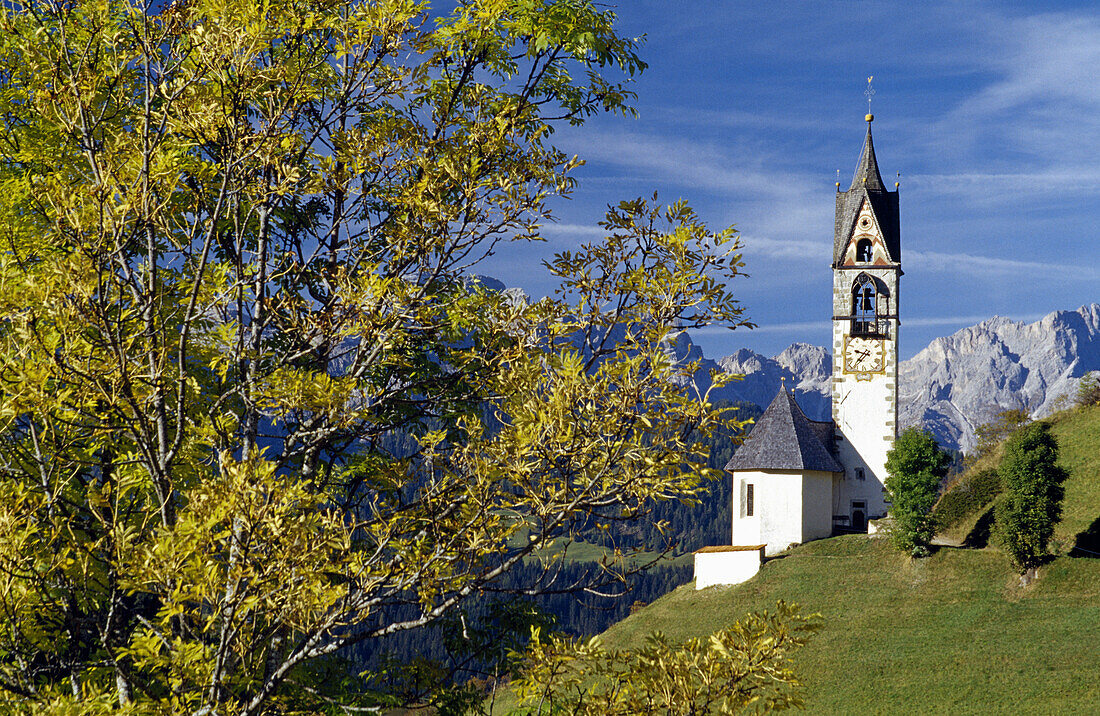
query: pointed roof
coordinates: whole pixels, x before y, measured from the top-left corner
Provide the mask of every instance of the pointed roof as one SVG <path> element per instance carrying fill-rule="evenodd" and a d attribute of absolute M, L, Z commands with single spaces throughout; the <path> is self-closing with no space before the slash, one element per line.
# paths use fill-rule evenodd
<path fill-rule="evenodd" d="M 867 135 L 850 187 L 846 192 L 837 192 L 834 234 L 834 267 L 841 265 L 846 247 L 864 200 L 868 201 L 881 231 L 889 258 L 893 263 L 900 263 L 900 227 L 897 191 L 887 191 L 881 177 L 873 145 L 871 126 L 873 115 L 867 114 Z"/>
<path fill-rule="evenodd" d="M 831 442 L 832 421 L 822 422 L 809 420 L 798 405 L 793 395 L 783 387 L 756 423 L 751 432 L 727 464 L 726 469 L 731 471 L 748 470 L 811 470 L 838 473 L 844 471 L 825 442 Z"/>
<path fill-rule="evenodd" d="M 852 183 L 848 191 L 861 187 L 872 191 L 885 192 L 886 188 L 882 180 L 874 150 L 871 126 L 874 115 L 868 115 L 867 126 L 867 132 L 862 152 L 853 177 Z"/>

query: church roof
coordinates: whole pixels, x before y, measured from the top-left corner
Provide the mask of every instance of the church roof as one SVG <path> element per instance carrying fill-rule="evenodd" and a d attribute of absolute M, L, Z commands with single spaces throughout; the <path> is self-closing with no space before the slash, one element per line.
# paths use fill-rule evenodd
<path fill-rule="evenodd" d="M 882 180 L 874 150 L 870 121 L 867 121 L 867 133 L 861 155 L 851 184 L 848 191 L 862 187 L 870 191 L 885 192 L 886 188 Z"/>
<path fill-rule="evenodd" d="M 898 191 L 888 192 L 882 180 L 874 150 L 871 128 L 872 115 L 868 115 L 867 130 L 864 146 L 849 189 L 845 192 L 837 192 L 834 234 L 834 267 L 841 265 L 847 244 L 864 199 L 868 200 L 882 233 L 890 260 L 895 263 L 901 263 Z"/>
<path fill-rule="evenodd" d="M 793 395 L 782 387 L 776 397 L 755 424 L 751 432 L 726 466 L 726 470 L 812 470 L 838 473 L 844 471 L 832 453 L 833 423 L 809 420 L 798 405 Z"/>

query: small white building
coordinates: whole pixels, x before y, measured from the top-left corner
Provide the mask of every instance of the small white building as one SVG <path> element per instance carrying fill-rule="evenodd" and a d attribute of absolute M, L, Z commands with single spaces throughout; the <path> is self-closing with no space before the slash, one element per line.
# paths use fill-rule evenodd
<path fill-rule="evenodd" d="M 837 460 L 833 422 L 809 421 L 787 389 L 781 389 L 726 467 L 733 479 L 732 545 L 765 545 L 765 555 L 772 555 L 794 545 L 829 536 L 833 530 L 834 498 L 844 478 L 844 469 Z"/>
<path fill-rule="evenodd" d="M 757 422 L 752 431 L 726 466 L 733 479 L 732 546 L 704 547 L 695 553 L 696 589 L 725 584 L 736 584 L 747 580 L 756 574 L 764 558 L 806 541 L 831 536 L 834 526 L 834 502 L 844 482 L 844 469 L 837 460 L 834 422 L 812 421 L 806 417 L 793 396 L 783 387 Z"/>

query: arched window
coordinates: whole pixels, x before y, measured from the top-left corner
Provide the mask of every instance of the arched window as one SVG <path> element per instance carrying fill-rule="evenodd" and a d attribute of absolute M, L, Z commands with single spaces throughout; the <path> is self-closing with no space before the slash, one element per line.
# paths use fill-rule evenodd
<path fill-rule="evenodd" d="M 873 279 L 865 274 L 861 274 L 854 283 L 852 293 L 852 335 L 869 335 L 878 333 L 877 316 L 876 308 L 878 297 Z"/>
<path fill-rule="evenodd" d="M 857 243 L 856 254 L 856 261 L 862 263 L 870 263 L 873 259 L 872 241 L 868 239 L 862 239 Z"/>

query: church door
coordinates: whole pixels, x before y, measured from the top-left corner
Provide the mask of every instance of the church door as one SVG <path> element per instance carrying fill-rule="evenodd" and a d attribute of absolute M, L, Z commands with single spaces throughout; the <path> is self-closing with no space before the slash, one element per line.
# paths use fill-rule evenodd
<path fill-rule="evenodd" d="M 866 502 L 861 500 L 859 501 L 852 501 L 851 506 L 851 525 L 853 530 L 860 532 L 866 532 L 867 527 L 866 520 Z"/>

